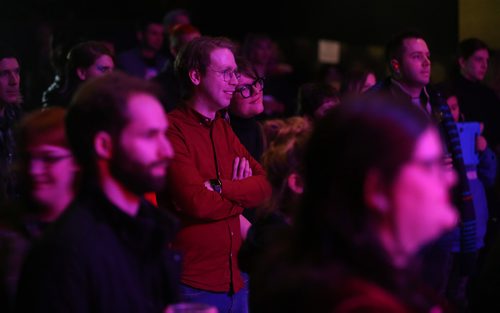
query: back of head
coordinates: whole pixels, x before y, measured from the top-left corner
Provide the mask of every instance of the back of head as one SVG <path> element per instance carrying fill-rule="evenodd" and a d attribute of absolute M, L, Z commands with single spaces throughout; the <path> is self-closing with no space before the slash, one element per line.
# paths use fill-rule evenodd
<path fill-rule="evenodd" d="M 280 120 L 279 126 L 275 131 L 271 140 L 269 146 L 262 156 L 262 164 L 267 173 L 267 177 L 273 189 L 273 193 L 270 205 L 262 212 L 265 214 L 278 210 L 290 218 L 295 205 L 294 200 L 297 198 L 288 186 L 288 177 L 293 173 L 297 174 L 301 177 L 303 173 L 302 160 L 307 140 L 312 130 L 312 126 L 308 119 L 300 117 L 292 117 L 285 120 Z M 268 130 L 279 124 L 272 121 L 267 121 L 265 126 Z"/>
<path fill-rule="evenodd" d="M 17 142 L 20 150 L 23 151 L 31 146 L 40 145 L 51 145 L 65 148 L 69 148 L 68 142 L 65 133 L 65 128 L 64 123 L 66 111 L 63 107 L 52 107 L 40 111 L 36 111 L 29 114 L 22 119 L 18 127 L 18 138 Z"/>
<path fill-rule="evenodd" d="M 460 58 L 467 59 L 475 53 L 476 51 L 481 50 L 488 50 L 489 52 L 489 48 L 487 44 L 479 39 L 475 38 L 469 38 L 460 42 L 458 49 L 458 57 Z"/>
<path fill-rule="evenodd" d="M 235 46 L 233 42 L 226 38 L 222 37 L 214 37 L 203 36 L 194 39 L 185 45 L 180 51 L 175 60 L 174 68 L 180 84 L 182 96 L 185 99 L 189 98 L 192 94 L 194 86 L 189 77 L 189 70 L 198 70 L 201 75 L 205 75 L 207 68 L 210 64 L 210 58 L 211 52 L 217 49 L 223 48 L 231 50 L 234 54 L 235 50 Z"/>
<path fill-rule="evenodd" d="M 164 15 L 163 19 L 163 23 L 164 29 L 166 34 L 170 33 L 174 27 L 178 24 L 190 24 L 190 15 L 188 11 L 184 9 L 174 9 L 169 11 Z"/>
<path fill-rule="evenodd" d="M 316 110 L 320 108 L 324 103 L 325 101 L 338 99 L 339 95 L 338 91 L 332 86 L 329 84 L 320 82 L 314 83 L 308 83 L 304 84 L 299 88 L 298 97 L 298 106 L 299 114 L 304 115 L 310 117 L 314 117 Z"/>
<path fill-rule="evenodd" d="M 118 138 L 122 130 L 127 124 L 129 120 L 128 109 L 128 101 L 131 95 L 145 93 L 157 96 L 157 87 L 150 82 L 137 78 L 132 77 L 122 73 L 116 72 L 93 79 L 85 82 L 77 92 L 73 98 L 66 117 L 66 131 L 69 143 L 75 157 L 82 167 L 86 170 L 95 170 L 95 155 L 93 142 L 96 134 L 101 131 L 107 132 L 114 138 Z"/>
<path fill-rule="evenodd" d="M 198 28 L 190 24 L 177 24 L 171 29 L 169 38 L 170 42 L 170 49 L 172 53 L 178 53 L 183 46 L 187 44 L 191 40 L 202 35 Z"/>
<path fill-rule="evenodd" d="M 370 210 L 364 201 L 364 187 L 368 174 L 374 170 L 378 171 L 385 185 L 390 186 L 402 165 L 411 159 L 418 138 L 432 124 L 427 116 L 418 108 L 408 103 L 401 103 L 388 97 L 368 97 L 364 96 L 336 107 L 317 124 L 310 139 L 304 160 L 304 191 L 302 203 L 297 219 L 299 249 L 309 250 L 311 258 L 326 261 L 344 254 L 341 258 L 361 258 L 380 253 L 374 251 L 381 250 L 374 232 L 374 227 L 377 220 L 374 210 Z"/>

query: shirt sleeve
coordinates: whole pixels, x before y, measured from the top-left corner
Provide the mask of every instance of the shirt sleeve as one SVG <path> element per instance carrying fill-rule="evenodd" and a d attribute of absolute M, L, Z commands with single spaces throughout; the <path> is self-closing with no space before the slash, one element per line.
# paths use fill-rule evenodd
<path fill-rule="evenodd" d="M 168 176 L 167 183 L 170 199 L 178 213 L 197 219 L 210 221 L 221 220 L 233 216 L 241 214 L 244 208 L 234 201 L 228 199 L 222 195 L 216 192 L 208 190 L 204 185 L 205 181 L 201 176 L 192 157 L 183 135 L 179 130 L 172 127 L 169 131 L 169 138 L 173 147 L 175 152 L 175 157 L 168 171 Z M 159 199 L 161 203 L 162 198 L 160 195 Z M 223 189 L 225 187 L 223 182 Z"/>
<path fill-rule="evenodd" d="M 244 207 L 250 208 L 259 206 L 265 203 L 271 196 L 271 187 L 266 177 L 266 173 L 262 167 L 250 154 L 240 142 L 234 133 L 230 132 L 232 145 L 236 150 L 238 155 L 245 157 L 249 161 L 252 172 L 252 176 L 242 180 L 233 181 L 228 179 L 222 180 L 222 195 L 227 198 L 239 204 Z"/>

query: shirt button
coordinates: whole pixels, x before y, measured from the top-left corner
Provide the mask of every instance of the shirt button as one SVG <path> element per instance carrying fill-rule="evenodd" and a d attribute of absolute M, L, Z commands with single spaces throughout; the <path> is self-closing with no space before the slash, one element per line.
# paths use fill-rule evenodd
<path fill-rule="evenodd" d="M 235 233 L 231 232 L 231 236 L 235 235 L 233 234 Z"/>

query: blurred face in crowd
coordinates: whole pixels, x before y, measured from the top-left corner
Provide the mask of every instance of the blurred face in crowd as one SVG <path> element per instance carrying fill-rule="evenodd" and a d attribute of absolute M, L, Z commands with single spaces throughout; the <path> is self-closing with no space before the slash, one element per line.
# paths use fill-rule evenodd
<path fill-rule="evenodd" d="M 197 86 L 198 96 L 204 99 L 204 103 L 208 107 L 210 111 L 215 112 L 221 109 L 228 107 L 235 91 L 238 81 L 239 75 L 237 71 L 237 66 L 232 51 L 226 48 L 215 48 L 210 54 L 210 62 L 206 69 L 205 73 L 202 77 L 198 70 L 192 70 L 190 75 L 193 82 Z"/>
<path fill-rule="evenodd" d="M 392 186 L 388 200 L 389 207 L 393 213 L 394 236 L 399 252 L 406 256 L 414 255 L 422 246 L 437 238 L 442 234 L 452 228 L 457 223 L 457 213 L 450 200 L 450 188 L 456 183 L 456 174 L 452 169 L 444 166 L 442 146 L 437 131 L 433 129 L 428 129 L 418 138 L 412 160 L 401 167 Z"/>
<path fill-rule="evenodd" d="M 400 60 L 392 59 L 391 64 L 394 70 L 400 78 L 401 82 L 413 87 L 421 88 L 428 84 L 430 80 L 431 70 L 430 52 L 425 41 L 420 38 L 408 38 L 403 41 L 403 52 Z"/>
<path fill-rule="evenodd" d="M 456 96 L 451 96 L 446 100 L 449 107 L 452 115 L 455 122 L 458 122 L 459 120 L 460 115 L 460 111 L 458 103 L 458 100 Z"/>
<path fill-rule="evenodd" d="M 482 81 L 485 77 L 488 67 L 489 57 L 489 53 L 487 49 L 479 49 L 467 59 L 461 58 L 460 57 L 459 62 L 463 76 L 467 79 L 473 81 Z"/>
<path fill-rule="evenodd" d="M 113 71 L 115 66 L 112 57 L 105 54 L 98 57 L 94 63 L 90 67 L 86 68 L 80 68 L 76 71 L 78 71 L 78 75 L 82 81 L 92 78 L 104 75 Z"/>
<path fill-rule="evenodd" d="M 32 144 L 27 150 L 29 157 L 28 170 L 31 192 L 31 198 L 37 204 L 50 210 L 58 200 L 62 198 L 69 198 L 73 196 L 74 182 L 78 171 L 78 167 L 69 148 L 55 145 L 45 144 Z"/>
<path fill-rule="evenodd" d="M 20 69 L 19 64 L 16 58 L 5 58 L 0 60 L 0 104 L 17 104 L 21 102 L 20 85 Z"/>
<path fill-rule="evenodd" d="M 239 83 L 231 101 L 230 111 L 237 116 L 245 118 L 250 118 L 262 113 L 264 109 L 263 100 L 263 94 L 264 80 L 260 78 L 255 79 L 246 75 L 242 74 L 239 80 Z"/>
<path fill-rule="evenodd" d="M 271 62 L 274 54 L 272 41 L 268 39 L 263 38 L 256 41 L 253 46 L 250 53 L 249 58 L 252 62 L 258 64 L 265 65 Z"/>
<path fill-rule="evenodd" d="M 116 145 L 116 153 L 110 161 L 110 168 L 111 174 L 127 187 L 131 191 L 139 195 L 152 191 L 159 191 L 164 185 L 166 179 L 167 167 L 173 156 L 173 149 L 166 135 L 168 124 L 166 115 L 159 101 L 154 97 L 148 94 L 139 93 L 131 96 L 128 103 L 128 108 L 130 120 L 126 127 L 123 130 Z"/>
<path fill-rule="evenodd" d="M 163 25 L 158 23 L 151 23 L 147 26 L 146 30 L 140 33 L 139 38 L 143 45 L 147 48 L 155 51 L 159 51 L 162 47 L 164 39 Z"/>

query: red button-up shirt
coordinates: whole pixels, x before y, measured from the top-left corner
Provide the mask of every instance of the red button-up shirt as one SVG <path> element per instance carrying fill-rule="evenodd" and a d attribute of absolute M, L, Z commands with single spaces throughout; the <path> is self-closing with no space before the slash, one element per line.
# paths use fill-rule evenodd
<path fill-rule="evenodd" d="M 227 121 L 218 114 L 213 121 L 209 120 L 190 108 L 178 108 L 168 115 L 170 126 L 168 135 L 176 154 L 168 171 L 167 191 L 159 195 L 159 202 L 161 206 L 167 207 L 174 211 L 181 220 L 182 226 L 173 246 L 183 252 L 183 268 L 181 280 L 185 285 L 204 290 L 218 292 L 228 292 L 232 287 L 235 292 L 242 288 L 243 284 L 237 262 L 237 254 L 242 242 L 239 217 L 245 207 L 252 208 L 263 204 L 271 196 L 271 188 L 259 163 L 255 161 L 239 141 Z M 244 157 L 249 160 L 253 176 L 240 180 L 232 181 L 233 163 L 236 157 Z M 204 184 L 208 180 L 217 178 L 215 161 L 218 165 L 219 175 L 222 185 L 222 194 L 208 190 Z M 215 147 L 215 157 L 212 143 Z"/>

